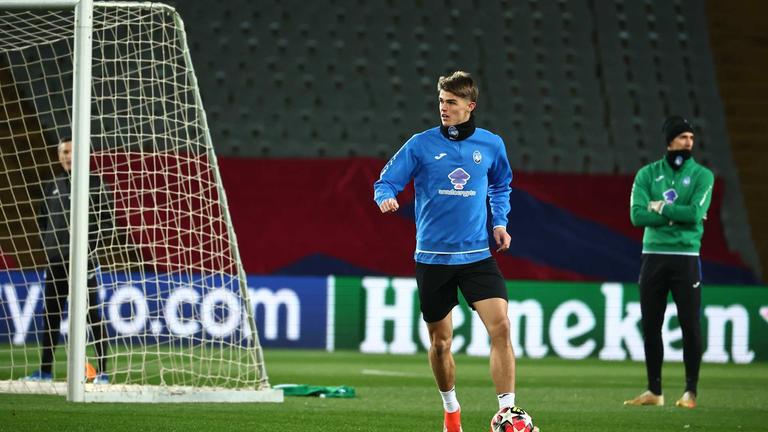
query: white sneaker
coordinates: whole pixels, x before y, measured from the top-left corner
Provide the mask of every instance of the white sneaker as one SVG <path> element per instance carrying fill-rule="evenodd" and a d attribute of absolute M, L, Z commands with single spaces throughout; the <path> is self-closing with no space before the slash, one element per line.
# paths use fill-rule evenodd
<path fill-rule="evenodd" d="M 93 379 L 93 384 L 101 385 L 108 384 L 110 383 L 108 374 L 104 373 L 100 373 Z"/>

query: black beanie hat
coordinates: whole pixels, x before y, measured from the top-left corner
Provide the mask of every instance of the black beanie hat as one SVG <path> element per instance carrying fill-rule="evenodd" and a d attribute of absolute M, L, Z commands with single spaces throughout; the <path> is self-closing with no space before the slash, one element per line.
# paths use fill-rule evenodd
<path fill-rule="evenodd" d="M 665 145 L 667 146 L 679 135 L 686 132 L 694 133 L 693 128 L 686 118 L 676 115 L 667 118 L 662 126 L 662 130 L 665 140 Z"/>

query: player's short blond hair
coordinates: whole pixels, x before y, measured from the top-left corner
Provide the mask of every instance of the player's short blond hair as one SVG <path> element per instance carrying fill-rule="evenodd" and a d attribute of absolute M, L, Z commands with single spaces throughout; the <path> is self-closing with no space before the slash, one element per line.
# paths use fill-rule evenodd
<path fill-rule="evenodd" d="M 442 91 L 446 91 L 463 98 L 476 102 L 479 94 L 479 90 L 472 77 L 469 73 L 462 71 L 456 71 L 448 76 L 440 76 L 437 83 L 437 88 L 438 92 Z"/>

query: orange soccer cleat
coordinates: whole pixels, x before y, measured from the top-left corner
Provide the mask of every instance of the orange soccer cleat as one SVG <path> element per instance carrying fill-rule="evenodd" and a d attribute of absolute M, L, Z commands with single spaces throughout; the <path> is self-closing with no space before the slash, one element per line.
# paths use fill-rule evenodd
<path fill-rule="evenodd" d="M 443 432 L 463 432 L 461 425 L 460 409 L 456 411 L 451 413 L 445 411 L 444 418 L 444 427 Z"/>
<path fill-rule="evenodd" d="M 95 368 L 91 363 L 87 362 L 86 361 L 85 368 L 85 374 L 86 382 L 93 382 L 94 380 L 97 376 L 97 372 Z"/>

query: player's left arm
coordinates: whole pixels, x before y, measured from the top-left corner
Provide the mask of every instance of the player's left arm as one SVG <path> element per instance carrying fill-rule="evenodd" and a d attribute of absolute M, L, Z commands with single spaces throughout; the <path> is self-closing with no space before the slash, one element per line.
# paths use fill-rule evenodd
<path fill-rule="evenodd" d="M 500 145 L 489 170 L 488 175 L 488 194 L 492 217 L 493 233 L 494 239 L 497 246 L 497 252 L 503 252 L 509 249 L 511 238 L 507 232 L 508 216 L 507 216 L 510 211 L 510 195 L 511 189 L 510 184 L 512 180 L 512 171 L 508 160 L 504 143 L 499 139 Z"/>
<path fill-rule="evenodd" d="M 704 219 L 711 202 L 711 198 L 714 181 L 714 177 L 711 171 L 707 169 L 703 169 L 701 173 L 695 180 L 694 192 L 691 196 L 691 202 L 685 205 L 679 205 L 676 203 L 664 205 L 660 210 L 660 214 L 664 215 L 672 221 L 679 223 L 696 223 Z"/>
<path fill-rule="evenodd" d="M 105 247 L 112 244 L 115 240 L 114 210 L 111 190 L 107 183 L 98 175 L 91 175 L 90 180 L 91 205 L 92 221 L 97 229 L 96 248 Z"/>
<path fill-rule="evenodd" d="M 42 233 L 48 229 L 49 229 L 48 222 L 49 211 L 48 206 L 48 198 L 52 193 L 52 192 L 55 187 L 55 179 L 43 187 L 43 196 L 36 216 L 39 232 L 42 239 Z"/>

